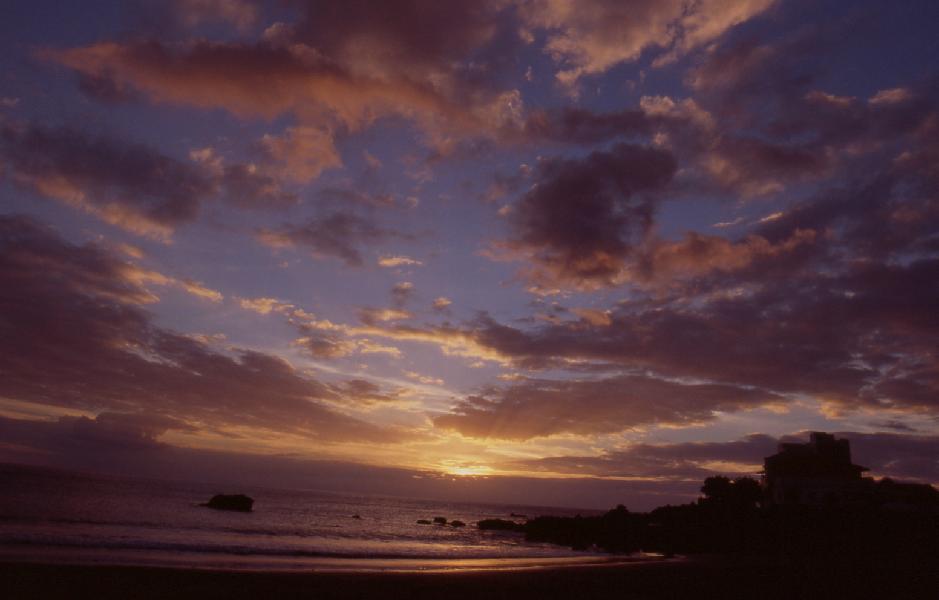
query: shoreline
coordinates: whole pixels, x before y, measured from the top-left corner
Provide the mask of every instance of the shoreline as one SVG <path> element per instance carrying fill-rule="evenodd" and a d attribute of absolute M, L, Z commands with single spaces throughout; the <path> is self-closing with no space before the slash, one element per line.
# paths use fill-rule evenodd
<path fill-rule="evenodd" d="M 771 561 L 711 556 L 675 561 L 668 560 L 631 563 L 507 571 L 395 572 L 321 572 L 241 571 L 159 567 L 43 564 L 0 561 L 0 578 L 9 597 L 19 599 L 86 598 L 192 599 L 228 598 L 316 598 L 320 599 L 389 598 L 503 599 L 604 598 L 632 599 L 699 598 L 787 598 L 927 598 L 937 589 L 939 574 L 912 566 L 886 569 L 860 569 L 837 564 L 779 565 Z"/>
<path fill-rule="evenodd" d="M 465 557 L 444 558 L 416 557 L 342 557 L 332 556 L 302 557 L 147 551 L 120 551 L 92 548 L 81 549 L 48 547 L 22 548 L 0 547 L 0 564 L 25 564 L 72 567 L 131 568 L 155 568 L 220 572 L 265 573 L 374 573 L 439 574 L 473 572 L 508 572 L 582 568 L 599 568 L 684 560 L 680 558 L 667 558 L 652 554 L 627 555 L 589 554 L 578 556 L 488 557 L 479 558 Z"/>

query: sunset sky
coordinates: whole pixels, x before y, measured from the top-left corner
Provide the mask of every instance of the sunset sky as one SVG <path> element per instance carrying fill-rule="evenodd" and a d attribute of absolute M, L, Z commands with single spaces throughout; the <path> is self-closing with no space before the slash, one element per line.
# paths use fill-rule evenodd
<path fill-rule="evenodd" d="M 754 474 L 782 436 L 803 440 L 809 430 L 840 432 L 873 476 L 939 482 L 939 2 L 772 0 L 466 0 L 424 1 L 178 0 L 166 2 L 14 0 L 0 6 L 0 461 L 160 477 L 230 479 L 271 485 L 580 506 L 644 508 L 694 498 L 704 476 Z"/>

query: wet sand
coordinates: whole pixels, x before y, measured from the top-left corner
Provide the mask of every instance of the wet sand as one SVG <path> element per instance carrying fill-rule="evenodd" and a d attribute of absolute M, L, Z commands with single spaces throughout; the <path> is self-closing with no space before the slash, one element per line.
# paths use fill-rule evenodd
<path fill-rule="evenodd" d="M 666 561 L 603 566 L 588 566 L 509 571 L 470 571 L 443 573 L 375 572 L 329 572 L 307 573 L 224 571 L 160 568 L 0 563 L 0 588 L 6 598 L 184 599 L 239 598 L 395 599 L 402 598 L 482 599 L 487 600 L 507 599 L 600 598 L 635 599 L 696 598 L 748 598 L 753 600 L 815 598 L 933 598 L 939 586 L 939 572 L 911 564 L 879 568 L 844 565 L 779 565 L 739 559 L 702 558 L 680 561 Z"/>
<path fill-rule="evenodd" d="M 432 558 L 378 557 L 362 558 L 319 556 L 288 556 L 223 554 L 200 552 L 118 550 L 102 548 L 0 546 L 0 563 L 39 564 L 55 564 L 79 566 L 150 567 L 173 569 L 195 569 L 212 571 L 279 572 L 323 573 L 329 572 L 385 573 L 390 572 L 446 573 L 472 571 L 510 571 L 597 566 L 613 566 L 662 560 L 661 555 L 615 555 L 600 553 L 567 556 L 464 558 Z"/>

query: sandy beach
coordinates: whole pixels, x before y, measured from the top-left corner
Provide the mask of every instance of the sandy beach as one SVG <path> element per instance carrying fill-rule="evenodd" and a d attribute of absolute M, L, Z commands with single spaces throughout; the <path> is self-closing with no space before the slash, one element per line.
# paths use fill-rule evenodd
<path fill-rule="evenodd" d="M 689 560 L 509 571 L 478 571 L 443 573 L 325 573 L 250 572 L 160 568 L 0 563 L 0 578 L 7 598 L 132 598 L 136 599 L 281 598 L 445 598 L 449 599 L 604 598 L 632 599 L 697 598 L 932 598 L 939 583 L 939 573 L 912 564 L 884 569 L 818 564 L 785 567 L 745 560 L 702 558 Z"/>

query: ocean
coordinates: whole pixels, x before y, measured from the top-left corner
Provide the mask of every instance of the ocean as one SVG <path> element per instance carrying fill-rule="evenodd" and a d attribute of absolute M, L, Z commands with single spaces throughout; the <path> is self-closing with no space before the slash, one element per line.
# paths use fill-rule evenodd
<path fill-rule="evenodd" d="M 554 545 L 526 543 L 522 534 L 479 530 L 474 523 L 487 518 L 511 519 L 513 513 L 528 515 L 573 515 L 583 511 L 547 507 L 449 502 L 303 490 L 282 490 L 247 486 L 229 487 L 214 484 L 161 481 L 79 473 L 15 465 L 0 465 L 0 559 L 83 564 L 121 564 L 228 569 L 296 570 L 429 570 L 514 568 L 607 561 L 605 554 L 575 551 Z M 253 512 L 247 513 L 214 510 L 200 505 L 217 493 L 244 493 L 256 499 Z M 417 524 L 417 520 L 438 517 L 466 522 L 466 527 Z"/>

